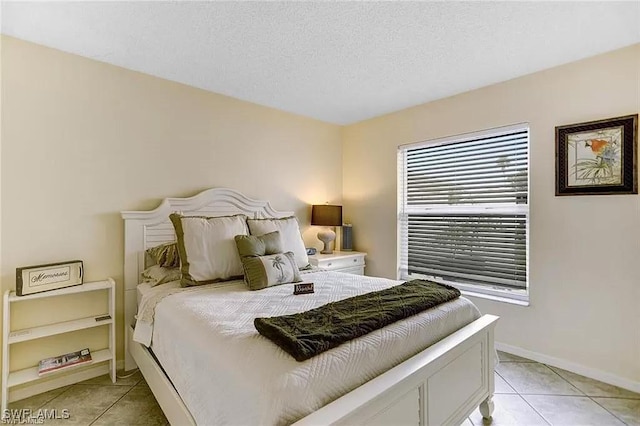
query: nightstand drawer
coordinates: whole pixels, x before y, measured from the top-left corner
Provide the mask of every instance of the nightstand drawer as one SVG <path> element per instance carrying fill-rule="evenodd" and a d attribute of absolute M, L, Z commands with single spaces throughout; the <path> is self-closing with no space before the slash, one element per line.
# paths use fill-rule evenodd
<path fill-rule="evenodd" d="M 365 262 L 363 256 L 356 256 L 352 257 L 347 257 L 324 259 L 319 259 L 317 265 L 318 267 L 325 268 L 333 270 L 345 268 L 364 266 Z"/>
<path fill-rule="evenodd" d="M 362 275 L 364 274 L 365 262 L 366 253 L 353 251 L 345 252 L 336 251 L 331 254 L 323 254 L 321 253 L 309 256 L 309 262 L 313 265 L 326 270 L 350 273 Z"/>

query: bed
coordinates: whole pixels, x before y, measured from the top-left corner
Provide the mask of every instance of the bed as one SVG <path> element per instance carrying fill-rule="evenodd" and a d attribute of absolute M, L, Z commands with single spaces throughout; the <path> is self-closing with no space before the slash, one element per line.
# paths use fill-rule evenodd
<path fill-rule="evenodd" d="M 488 315 L 481 316 L 473 304 L 462 298 L 384 328 L 303 362 L 298 363 L 252 329 L 252 318 L 257 315 L 271 316 L 308 309 L 335 300 L 394 285 L 395 281 L 314 270 L 303 277 L 316 283 L 317 293 L 312 299 L 291 295 L 291 286 L 280 286 L 254 292 L 247 291 L 240 280 L 223 284 L 182 289 L 175 282 L 148 289 L 138 287 L 140 273 L 147 264 L 145 249 L 176 238 L 168 214 L 178 211 L 186 215 L 220 216 L 241 213 L 253 218 L 284 217 L 292 213 L 273 210 L 268 202 L 253 200 L 233 190 L 216 187 L 189 198 L 168 198 L 154 211 L 122 212 L 125 223 L 125 294 L 126 370 L 139 367 L 165 414 L 172 424 L 361 424 L 460 424 L 479 404 L 483 417 L 490 418 L 492 409 L 494 355 L 493 332 L 498 317 Z M 155 315 L 150 348 L 134 339 L 134 322 L 140 301 L 142 311 L 153 302 Z M 211 323 L 216 333 L 203 344 L 202 333 L 212 333 Z M 175 321 L 175 318 L 192 318 L 188 321 Z"/>

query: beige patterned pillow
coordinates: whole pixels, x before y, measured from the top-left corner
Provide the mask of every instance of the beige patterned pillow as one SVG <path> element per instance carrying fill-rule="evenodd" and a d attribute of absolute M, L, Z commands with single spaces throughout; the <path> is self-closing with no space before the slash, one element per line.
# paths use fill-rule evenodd
<path fill-rule="evenodd" d="M 169 268 L 174 268 L 180 266 L 180 259 L 177 244 L 174 240 L 174 242 L 166 243 L 147 249 L 146 252 L 154 261 L 158 265 L 162 267 Z"/>
<path fill-rule="evenodd" d="M 244 272 L 245 282 L 251 290 L 260 290 L 272 286 L 296 282 L 300 282 L 301 280 L 295 258 L 293 252 L 288 252 L 262 256 L 249 256 L 241 258 Z"/>

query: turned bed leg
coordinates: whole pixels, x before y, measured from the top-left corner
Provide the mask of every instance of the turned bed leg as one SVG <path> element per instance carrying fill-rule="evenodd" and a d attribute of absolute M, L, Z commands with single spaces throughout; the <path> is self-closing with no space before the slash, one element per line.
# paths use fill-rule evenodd
<path fill-rule="evenodd" d="M 479 406 L 480 413 L 482 414 L 483 418 L 483 419 L 490 420 L 492 415 L 494 411 L 494 408 L 493 395 L 489 395 Z"/>

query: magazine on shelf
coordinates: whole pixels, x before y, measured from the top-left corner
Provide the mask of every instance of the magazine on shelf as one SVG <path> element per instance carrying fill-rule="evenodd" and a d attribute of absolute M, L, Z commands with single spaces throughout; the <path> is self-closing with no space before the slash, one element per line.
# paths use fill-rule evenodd
<path fill-rule="evenodd" d="M 90 350 L 87 348 L 78 351 L 54 357 L 44 359 L 39 362 L 38 371 L 38 375 L 41 375 L 61 370 L 75 366 L 88 363 L 92 361 Z"/>

